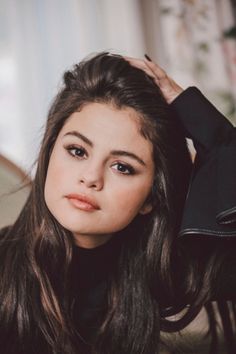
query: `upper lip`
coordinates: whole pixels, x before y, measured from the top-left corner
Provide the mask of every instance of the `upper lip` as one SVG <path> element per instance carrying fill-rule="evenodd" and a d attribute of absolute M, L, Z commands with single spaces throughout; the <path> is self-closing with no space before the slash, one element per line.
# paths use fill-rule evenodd
<path fill-rule="evenodd" d="M 73 193 L 72 193 L 65 196 L 69 199 L 76 199 L 83 202 L 90 204 L 94 209 L 97 209 L 101 208 L 99 206 L 94 199 L 85 195 Z"/>

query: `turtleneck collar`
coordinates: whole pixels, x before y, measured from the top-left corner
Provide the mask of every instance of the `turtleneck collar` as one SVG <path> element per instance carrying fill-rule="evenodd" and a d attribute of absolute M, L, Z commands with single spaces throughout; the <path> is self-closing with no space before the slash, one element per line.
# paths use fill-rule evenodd
<path fill-rule="evenodd" d="M 72 267 L 72 271 L 73 277 L 76 287 L 83 289 L 87 289 L 92 288 L 96 286 L 107 278 L 113 269 L 117 262 L 121 247 L 121 241 L 122 237 L 120 234 L 116 234 L 105 243 L 97 247 L 93 248 L 84 248 L 75 245 L 73 250 Z"/>

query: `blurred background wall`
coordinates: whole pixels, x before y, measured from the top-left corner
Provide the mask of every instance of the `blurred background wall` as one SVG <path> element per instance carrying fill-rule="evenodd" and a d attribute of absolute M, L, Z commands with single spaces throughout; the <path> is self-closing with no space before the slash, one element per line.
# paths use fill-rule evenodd
<path fill-rule="evenodd" d="M 63 72 L 91 52 L 107 50 L 126 55 L 140 57 L 147 53 L 156 61 L 182 86 L 197 85 L 232 122 L 236 123 L 236 49 L 235 0 L 89 0 L 0 0 L 0 142 L 0 152 L 26 170 L 29 169 L 36 157 L 43 132 L 43 127 L 51 100 L 59 88 Z"/>

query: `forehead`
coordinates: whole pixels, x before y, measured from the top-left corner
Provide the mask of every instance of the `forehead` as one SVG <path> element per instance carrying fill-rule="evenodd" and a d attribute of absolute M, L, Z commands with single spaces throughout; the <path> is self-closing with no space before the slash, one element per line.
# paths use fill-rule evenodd
<path fill-rule="evenodd" d="M 141 134 L 141 122 L 139 114 L 134 109 L 127 107 L 119 109 L 112 104 L 98 103 L 88 103 L 79 111 L 74 113 L 68 118 L 59 135 L 62 136 L 70 131 L 76 130 L 83 134 L 96 145 L 97 144 L 110 145 L 111 148 L 118 148 L 135 149 L 143 153 L 152 153 L 152 143 Z"/>

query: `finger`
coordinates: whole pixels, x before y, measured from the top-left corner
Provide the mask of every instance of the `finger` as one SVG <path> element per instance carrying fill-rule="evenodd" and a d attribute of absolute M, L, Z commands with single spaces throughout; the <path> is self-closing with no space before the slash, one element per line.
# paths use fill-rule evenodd
<path fill-rule="evenodd" d="M 129 60 L 130 60 L 134 61 L 132 60 L 137 61 L 144 61 L 142 59 L 138 58 L 131 57 L 127 56 L 123 56 L 124 59 Z"/>
<path fill-rule="evenodd" d="M 166 77 L 167 77 L 167 75 L 165 71 L 157 64 L 151 61 L 145 60 L 144 60 L 146 65 L 151 69 L 154 74 L 158 79 L 162 79 Z"/>
<path fill-rule="evenodd" d="M 169 77 L 165 71 L 157 64 L 153 62 L 145 61 L 148 67 L 150 67 L 150 68 L 155 75 L 156 79 L 157 77 L 158 85 L 159 85 L 161 89 L 168 90 L 172 90 L 176 92 L 177 93 L 179 93 L 183 91 L 182 87 L 179 86 L 173 79 Z"/>
<path fill-rule="evenodd" d="M 136 59 L 138 60 L 131 58 L 133 59 L 126 59 L 130 64 L 131 65 L 137 68 L 142 70 L 149 76 L 153 78 L 155 78 L 156 77 L 154 73 L 147 67 L 143 60 L 140 60 Z"/>
<path fill-rule="evenodd" d="M 156 84 L 159 86 L 166 86 L 170 87 L 170 79 L 167 75 L 165 71 L 159 67 L 156 63 L 148 61 L 144 59 L 140 59 L 129 57 L 124 57 L 131 65 L 144 71 L 148 75 L 154 79 Z"/>
<path fill-rule="evenodd" d="M 165 77 L 166 76 L 167 76 L 166 72 L 157 64 L 155 62 L 147 60 L 148 59 L 141 59 L 125 56 L 124 55 L 124 59 L 125 59 L 134 65 L 137 66 L 142 69 L 147 68 L 149 68 L 154 75 L 158 78 L 160 79 Z"/>
<path fill-rule="evenodd" d="M 145 60 L 139 59 L 128 57 L 124 57 L 125 61 L 126 60 L 133 65 L 138 66 L 140 68 L 145 69 L 143 68 L 148 69 L 148 67 L 147 66 L 144 61 Z M 149 70 L 151 71 L 150 68 Z"/>
<path fill-rule="evenodd" d="M 169 77 L 165 71 L 157 64 L 151 61 L 143 59 L 138 59 L 129 57 L 125 57 L 125 58 L 130 64 L 131 65 L 140 69 L 144 71 L 148 75 L 153 78 L 156 84 L 160 89 L 163 95 L 167 102 L 167 103 L 171 103 L 183 90 L 183 88 L 178 85 L 173 79 Z"/>

